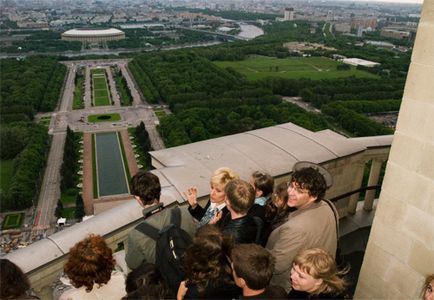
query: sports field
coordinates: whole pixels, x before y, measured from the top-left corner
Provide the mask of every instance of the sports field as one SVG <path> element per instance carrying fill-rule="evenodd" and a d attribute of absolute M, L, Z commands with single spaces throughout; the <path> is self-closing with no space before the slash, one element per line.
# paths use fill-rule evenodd
<path fill-rule="evenodd" d="M 328 58 L 318 57 L 294 57 L 281 59 L 263 56 L 253 56 L 244 60 L 238 61 L 216 61 L 215 64 L 222 68 L 231 67 L 241 74 L 245 75 L 248 80 L 255 80 L 267 77 L 279 77 L 291 79 L 307 78 L 316 80 L 321 79 L 327 79 L 353 76 L 367 78 L 379 78 L 375 75 L 364 71 L 357 70 L 353 65 L 350 70 L 339 71 L 335 68 L 341 63 Z"/>
<path fill-rule="evenodd" d="M 105 75 L 105 70 L 101 69 L 92 69 L 92 74 L 93 98 L 93 102 L 95 106 L 98 106 L 111 105 L 111 102 L 107 84 L 106 73 Z"/>

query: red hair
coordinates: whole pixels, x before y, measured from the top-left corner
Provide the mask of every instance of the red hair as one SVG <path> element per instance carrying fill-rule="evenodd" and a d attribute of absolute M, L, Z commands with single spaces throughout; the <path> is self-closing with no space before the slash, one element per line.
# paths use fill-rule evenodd
<path fill-rule="evenodd" d="M 101 236 L 92 234 L 72 247 L 70 251 L 68 260 L 64 267 L 64 272 L 66 273 L 74 287 L 78 288 L 85 285 L 87 293 L 91 291 L 95 283 L 100 285 L 105 284 L 110 280 L 112 270 L 114 269 L 115 261 L 112 255 L 112 250 L 107 245 L 104 239 Z"/>

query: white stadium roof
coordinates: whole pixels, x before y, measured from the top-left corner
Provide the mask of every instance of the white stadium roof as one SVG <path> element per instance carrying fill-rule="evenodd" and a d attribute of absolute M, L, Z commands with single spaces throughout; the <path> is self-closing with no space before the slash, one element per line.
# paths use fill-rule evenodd
<path fill-rule="evenodd" d="M 65 36 L 81 36 L 85 37 L 104 36 L 109 36 L 121 34 L 123 33 L 122 31 L 114 28 L 109 28 L 111 29 L 99 29 L 101 30 L 93 29 L 72 29 L 67 31 L 62 34 Z"/>

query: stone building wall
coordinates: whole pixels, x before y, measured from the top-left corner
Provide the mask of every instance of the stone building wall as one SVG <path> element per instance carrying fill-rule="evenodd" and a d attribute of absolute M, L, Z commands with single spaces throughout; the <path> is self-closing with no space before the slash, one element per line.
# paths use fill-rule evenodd
<path fill-rule="evenodd" d="M 356 292 L 355 299 L 420 299 L 420 293 L 424 277 L 430 273 L 434 273 L 434 122 L 433 118 L 434 112 L 434 0 L 425 0 L 418 29 L 397 126 L 386 170 L 385 178 L 362 267 Z"/>

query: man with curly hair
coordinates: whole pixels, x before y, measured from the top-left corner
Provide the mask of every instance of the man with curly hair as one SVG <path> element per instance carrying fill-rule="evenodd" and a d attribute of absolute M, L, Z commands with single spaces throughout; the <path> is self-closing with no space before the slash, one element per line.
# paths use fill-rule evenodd
<path fill-rule="evenodd" d="M 271 283 L 277 285 L 284 287 L 287 292 L 291 291 L 290 271 L 295 257 L 300 251 L 311 248 L 322 248 L 335 256 L 337 245 L 337 225 L 335 216 L 337 213 L 333 205 L 322 200 L 325 194 L 327 187 L 326 181 L 323 175 L 316 169 L 312 167 L 306 167 L 293 172 L 291 180 L 288 183 L 288 197 L 287 206 L 296 209 L 289 214 L 286 222 L 274 230 L 269 237 L 266 247 L 276 259 L 276 262 Z"/>

